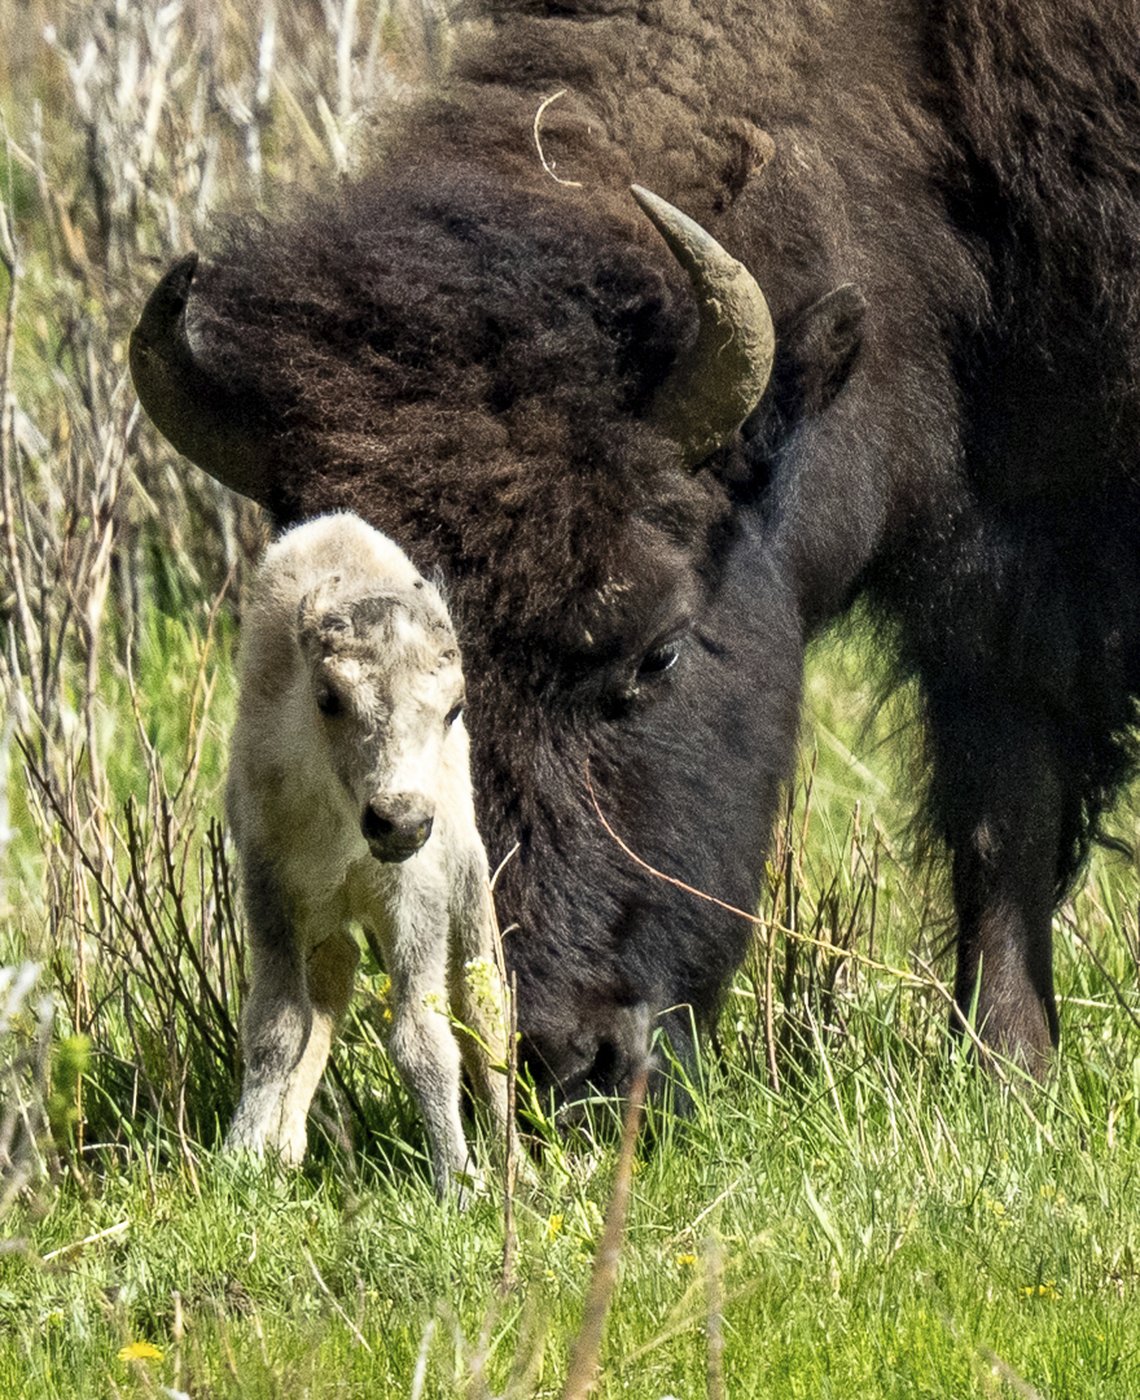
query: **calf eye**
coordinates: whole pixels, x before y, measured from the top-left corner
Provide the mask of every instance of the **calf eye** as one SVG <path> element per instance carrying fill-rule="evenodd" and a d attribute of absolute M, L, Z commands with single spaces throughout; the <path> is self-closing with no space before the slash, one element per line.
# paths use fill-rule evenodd
<path fill-rule="evenodd" d="M 652 648 L 643 658 L 638 668 L 638 678 L 652 678 L 670 670 L 676 663 L 680 653 L 681 641 L 678 637 Z"/>
<path fill-rule="evenodd" d="M 445 718 L 445 727 L 450 728 L 463 713 L 464 709 L 463 703 L 458 703 L 449 711 Z"/>
<path fill-rule="evenodd" d="M 334 717 L 340 714 L 342 710 L 342 702 L 334 690 L 323 688 L 317 692 L 316 699 L 317 708 L 321 714 L 327 717 Z"/>

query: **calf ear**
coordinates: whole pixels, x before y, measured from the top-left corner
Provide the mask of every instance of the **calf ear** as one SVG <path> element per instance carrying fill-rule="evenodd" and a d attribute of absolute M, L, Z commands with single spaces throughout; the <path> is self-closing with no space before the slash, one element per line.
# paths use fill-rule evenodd
<path fill-rule="evenodd" d="M 351 618 L 344 609 L 334 606 L 335 593 L 340 581 L 339 576 L 335 575 L 325 579 L 302 598 L 297 615 L 298 635 L 302 649 L 308 654 L 315 656 L 326 656 L 337 650 L 353 630 Z"/>
<path fill-rule="evenodd" d="M 862 347 L 866 300 L 854 283 L 837 287 L 798 313 L 779 338 L 773 387 L 781 417 L 787 425 L 822 412 L 830 405 L 845 385 Z"/>

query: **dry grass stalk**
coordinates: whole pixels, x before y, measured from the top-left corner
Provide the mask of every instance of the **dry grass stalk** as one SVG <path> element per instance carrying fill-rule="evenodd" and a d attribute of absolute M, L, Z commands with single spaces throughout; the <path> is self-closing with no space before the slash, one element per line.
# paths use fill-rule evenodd
<path fill-rule="evenodd" d="M 507 1109 L 505 1139 L 503 1226 L 503 1249 L 500 1291 L 505 1295 L 515 1287 L 518 1245 L 517 1228 L 515 1217 L 515 1196 L 518 1174 L 517 1083 L 518 1070 L 517 977 L 512 974 L 507 992 Z M 501 940 L 497 940 L 497 945 L 501 952 Z"/>
<path fill-rule="evenodd" d="M 629 1091 L 614 1182 L 606 1212 L 605 1221 L 583 1310 L 582 1322 L 571 1348 L 567 1379 L 562 1394 L 562 1400 L 585 1400 L 596 1384 L 604 1325 L 616 1286 L 619 1261 L 631 1193 L 634 1159 L 648 1084 L 648 1064 L 644 1063 L 635 1074 Z"/>
<path fill-rule="evenodd" d="M 708 1400 L 725 1400 L 726 1395 L 724 1369 L 724 1253 L 719 1241 L 713 1234 L 704 1241 L 703 1251 L 705 1268 L 707 1356 L 706 1380 Z"/>
<path fill-rule="evenodd" d="M 19 967 L 0 968 L 0 1181 L 0 1221 L 36 1178 L 43 1175 L 46 1166 L 58 1172 L 51 1140 L 47 1104 L 50 1087 L 49 1058 L 53 1024 L 53 1008 L 47 997 L 31 1002 L 41 971 L 35 964 L 27 963 Z M 31 1031 L 21 1031 L 21 1024 L 28 1021 L 30 1011 Z"/>

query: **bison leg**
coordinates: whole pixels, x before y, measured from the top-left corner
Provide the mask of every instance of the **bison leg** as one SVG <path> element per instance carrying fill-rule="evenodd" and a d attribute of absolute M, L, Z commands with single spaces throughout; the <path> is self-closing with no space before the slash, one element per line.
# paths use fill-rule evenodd
<path fill-rule="evenodd" d="M 1045 1071 L 1059 1031 L 1053 986 L 1051 924 L 1056 897 L 1065 796 L 1047 724 L 999 705 L 984 708 L 956 696 L 956 702 L 937 706 L 933 714 L 936 755 L 934 802 L 952 853 L 954 898 L 959 922 L 953 1027 L 960 1033 L 970 1015 L 981 1042 L 1039 1075 Z"/>
<path fill-rule="evenodd" d="M 243 1081 L 240 1099 L 226 1141 L 227 1149 L 263 1155 L 267 1150 L 276 1151 L 286 1162 L 299 1162 L 304 1153 L 304 1133 L 298 1142 L 285 1132 L 284 1101 L 289 1075 L 301 1057 L 309 1037 L 312 1015 L 298 938 L 277 880 L 268 862 L 246 850 L 242 854 L 244 902 L 251 948 L 251 982 L 243 1014 Z"/>
<path fill-rule="evenodd" d="M 392 1059 L 423 1115 L 428 1138 L 436 1192 L 441 1199 L 446 1195 L 454 1175 L 461 1176 L 468 1171 L 468 1151 L 462 1128 L 460 1109 L 461 1062 L 459 1050 L 451 1030 L 448 1015 L 445 966 L 442 957 L 435 976 L 392 977 L 396 1004 L 388 1046 Z"/>

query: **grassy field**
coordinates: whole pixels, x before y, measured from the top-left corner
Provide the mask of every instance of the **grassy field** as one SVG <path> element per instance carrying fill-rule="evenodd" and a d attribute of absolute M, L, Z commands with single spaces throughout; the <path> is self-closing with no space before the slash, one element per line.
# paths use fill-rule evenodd
<path fill-rule="evenodd" d="M 264 533 L 260 517 L 175 458 L 141 419 L 125 371 L 125 337 L 159 266 L 201 238 L 208 214 L 344 168 L 372 137 L 361 113 L 423 81 L 448 47 L 444 31 L 411 8 L 344 0 L 272 6 L 0 0 L 0 398 L 0 1001 L 0 1397 L 562 1396 L 619 1169 L 615 1105 L 597 1104 L 588 1127 L 562 1141 L 535 1108 L 527 1125 L 541 1152 L 536 1181 L 516 1191 L 509 1221 L 497 1186 L 463 1215 L 433 1203 L 420 1126 L 382 1051 L 385 976 L 366 956 L 357 1002 L 312 1118 L 310 1163 L 288 1179 L 235 1166 L 215 1150 L 235 1100 L 242 953 L 220 803 L 242 583 Z M 692 1086 L 696 1111 L 683 1123 L 654 1111 L 632 1166 L 627 1227 L 600 1358 L 598 1395 L 641 1397 L 1133 1397 L 1140 1393 L 1140 890 L 1127 857 L 1102 852 L 1055 925 L 1065 1051 L 1043 1090 L 978 1076 L 945 1053 L 947 900 L 937 873 L 907 860 L 913 791 L 906 696 L 877 711 L 878 660 L 857 626 L 814 651 L 800 775 L 774 847 L 754 945 Z M 1136 825 L 1123 813 L 1116 834 L 1131 849 Z"/>

